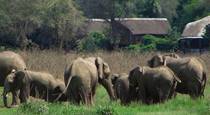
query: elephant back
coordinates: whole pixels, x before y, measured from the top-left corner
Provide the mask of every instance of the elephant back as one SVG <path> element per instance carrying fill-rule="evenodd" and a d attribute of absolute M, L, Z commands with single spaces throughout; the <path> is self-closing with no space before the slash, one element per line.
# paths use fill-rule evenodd
<path fill-rule="evenodd" d="M 0 85 L 3 86 L 3 84 L 7 75 L 10 74 L 13 69 L 18 70 L 22 70 L 26 69 L 26 65 L 23 59 L 19 54 L 9 51 L 3 51 L 5 52 L 1 52 L 0 55 Z"/>

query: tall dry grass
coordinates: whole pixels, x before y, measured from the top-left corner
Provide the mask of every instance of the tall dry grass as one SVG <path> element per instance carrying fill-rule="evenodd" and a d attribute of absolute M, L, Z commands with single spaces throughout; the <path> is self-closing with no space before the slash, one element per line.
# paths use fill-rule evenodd
<path fill-rule="evenodd" d="M 72 61 L 78 57 L 101 56 L 99 57 L 101 57 L 109 64 L 112 72 L 115 73 L 121 73 L 123 72 L 128 73 L 131 69 L 137 65 L 147 65 L 147 60 L 151 58 L 154 54 L 157 54 L 155 52 L 147 53 L 142 53 L 122 52 L 107 52 L 101 51 L 103 52 L 89 53 L 80 53 L 72 52 L 66 53 L 47 50 L 45 51 L 28 51 L 22 52 L 24 51 L 18 51 L 24 58 L 27 64 L 28 69 L 38 71 L 43 71 L 48 72 L 52 74 L 57 78 L 63 79 L 64 67 L 65 69 L 66 64 L 70 64 Z M 190 56 L 194 56 L 199 57 L 204 60 L 204 61 L 209 71 L 210 67 L 210 53 L 205 53 L 201 54 L 197 53 L 192 53 L 194 54 L 178 54 L 183 57 Z M 208 70 L 208 76 L 210 74 Z"/>

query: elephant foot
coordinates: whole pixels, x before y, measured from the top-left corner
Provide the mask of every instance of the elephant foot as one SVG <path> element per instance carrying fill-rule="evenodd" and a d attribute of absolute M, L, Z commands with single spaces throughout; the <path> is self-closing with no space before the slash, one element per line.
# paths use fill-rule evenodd
<path fill-rule="evenodd" d="M 7 108 L 16 108 L 20 106 L 16 104 L 14 105 L 12 105 Z"/>

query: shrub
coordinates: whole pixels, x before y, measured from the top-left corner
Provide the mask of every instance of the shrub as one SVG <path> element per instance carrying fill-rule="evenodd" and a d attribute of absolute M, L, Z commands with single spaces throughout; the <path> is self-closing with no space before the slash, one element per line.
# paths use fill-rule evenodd
<path fill-rule="evenodd" d="M 152 51 L 156 50 L 167 51 L 171 50 L 176 49 L 178 45 L 177 46 L 177 41 L 175 41 L 169 38 L 163 38 L 157 37 L 150 35 L 146 35 L 143 37 L 143 41 L 142 44 L 138 44 L 130 45 L 127 47 L 125 48 L 132 51 Z"/>
<path fill-rule="evenodd" d="M 149 48 L 151 49 L 154 48 L 152 49 L 162 50 L 160 51 L 165 51 L 172 50 L 177 48 L 177 41 L 174 40 L 170 38 L 164 37 L 166 38 L 157 37 L 150 35 L 145 35 L 143 38 L 143 44 L 146 45 L 150 45 L 151 48 Z"/>
<path fill-rule="evenodd" d="M 107 39 L 103 33 L 95 32 L 90 33 L 87 37 L 87 38 L 82 39 L 79 43 L 78 45 L 78 49 L 81 51 L 95 51 L 99 49 L 108 49 L 109 46 L 110 48 L 110 43 L 109 39 Z"/>
<path fill-rule="evenodd" d="M 210 24 L 209 24 L 205 26 L 205 32 L 203 36 L 203 38 L 208 39 L 210 39 Z"/>

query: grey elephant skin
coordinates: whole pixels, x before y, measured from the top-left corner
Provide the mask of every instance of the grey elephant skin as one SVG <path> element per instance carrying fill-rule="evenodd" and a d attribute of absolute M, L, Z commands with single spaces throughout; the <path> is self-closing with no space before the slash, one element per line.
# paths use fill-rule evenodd
<path fill-rule="evenodd" d="M 178 83 L 176 91 L 183 94 L 188 94 L 193 98 L 204 96 L 204 91 L 207 79 L 206 70 L 206 68 L 203 62 L 200 58 L 190 57 L 180 58 L 182 57 L 177 58 L 170 56 L 166 55 L 162 55 L 158 54 L 158 55 L 153 56 L 151 60 L 148 61 L 149 66 L 152 67 L 156 67 L 161 65 L 165 65 L 169 67 L 181 80 L 183 82 L 179 83 Z"/>
<path fill-rule="evenodd" d="M 18 54 L 14 52 L 10 51 L 4 51 L 0 53 L 0 86 L 4 86 L 4 82 L 7 75 L 11 73 L 13 69 L 18 70 L 24 70 L 26 67 L 26 65 L 22 57 Z M 13 106 L 17 105 L 18 91 L 14 92 L 15 91 L 11 92 L 12 94 L 12 106 Z"/>
<path fill-rule="evenodd" d="M 159 67 L 155 68 L 145 67 L 138 66 L 136 67 L 130 71 L 129 76 L 129 86 L 131 95 L 134 92 L 138 93 L 138 98 L 144 103 L 149 104 L 163 102 L 168 99 L 172 97 L 174 95 L 177 83 L 177 82 L 181 82 L 169 68 L 164 66 Z M 136 92 L 136 87 L 138 87 L 138 92 Z"/>
<path fill-rule="evenodd" d="M 112 74 L 112 78 L 111 76 L 112 80 L 113 88 L 115 93 L 115 97 L 118 99 L 120 99 L 121 103 L 121 104 L 126 105 L 130 102 L 130 97 L 131 97 L 129 93 L 129 85 L 128 74 L 124 73 L 120 73 L 122 74 Z"/>
<path fill-rule="evenodd" d="M 93 102 L 97 85 L 99 83 L 106 89 L 111 99 L 114 100 L 115 98 L 114 93 L 112 87 L 111 78 L 109 77 L 110 75 L 110 69 L 107 63 L 103 61 L 104 60 L 99 57 L 91 57 L 87 58 L 78 58 L 71 63 L 70 65 L 66 66 L 64 77 L 65 82 L 66 86 L 66 92 L 68 100 L 73 103 L 78 104 L 81 102 L 84 104 L 89 105 L 93 104 Z"/>
<path fill-rule="evenodd" d="M 51 74 L 42 72 L 37 72 L 25 70 L 20 70 L 18 71 L 14 71 L 6 77 L 4 85 L 4 89 L 3 94 L 4 105 L 7 107 L 9 107 L 7 101 L 7 93 L 15 91 L 20 90 L 19 98 L 21 103 L 27 102 L 29 98 L 29 96 L 32 96 L 40 98 L 51 102 L 57 98 L 56 95 L 58 96 L 59 95 L 64 92 L 65 86 L 64 82 L 61 81 L 54 78 Z M 65 97 L 64 93 L 60 99 L 65 98 Z"/>

